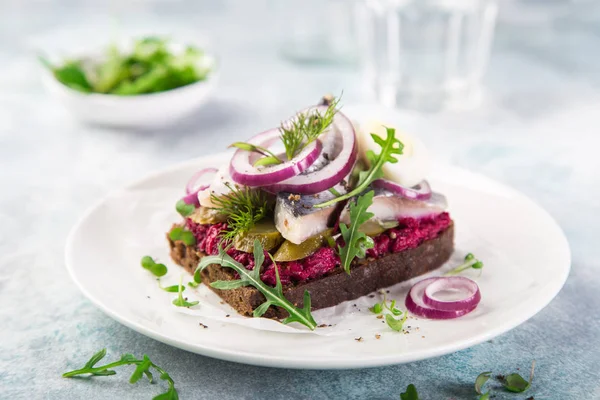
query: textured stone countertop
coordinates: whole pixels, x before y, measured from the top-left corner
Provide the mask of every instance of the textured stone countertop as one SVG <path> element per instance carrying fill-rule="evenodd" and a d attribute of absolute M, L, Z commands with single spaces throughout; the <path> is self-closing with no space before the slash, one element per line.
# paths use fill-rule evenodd
<path fill-rule="evenodd" d="M 113 358 L 124 352 L 146 353 L 174 377 L 182 399 L 397 399 L 408 383 L 415 383 L 423 399 L 474 399 L 472 386 L 476 376 L 487 369 L 496 373 L 527 372 L 532 359 L 538 361 L 533 386 L 524 396 L 497 391 L 499 399 L 600 399 L 600 181 L 600 55 L 600 8 L 592 2 L 551 1 L 543 13 L 536 2 L 525 2 L 524 9 L 510 1 L 502 12 L 490 68 L 485 80 L 487 94 L 481 107 L 469 112 L 426 115 L 408 129 L 420 132 L 438 158 L 484 174 L 515 187 L 552 213 L 567 235 L 573 255 L 572 271 L 564 288 L 549 306 L 521 326 L 491 341 L 457 353 L 412 364 L 371 369 L 339 371 L 305 371 L 262 368 L 211 359 L 165 345 L 137 333 L 112 320 L 85 299 L 68 277 L 63 258 L 66 234 L 87 207 L 109 191 L 176 162 L 211 153 L 234 140 L 270 126 L 291 111 L 313 102 L 324 92 L 343 93 L 347 103 L 361 101 L 359 75 L 354 67 L 296 65 L 279 56 L 269 1 L 234 1 L 216 2 L 183 0 L 175 2 L 107 2 L 104 6 L 88 1 L 10 1 L 0 4 L 0 399 L 148 399 L 159 390 L 146 384 L 128 385 L 125 372 L 111 378 L 65 380 L 59 375 L 105 345 Z M 151 28 L 183 35 L 208 35 L 219 54 L 223 78 L 214 98 L 190 119 L 168 129 L 148 132 L 119 131 L 80 125 L 43 91 L 35 51 L 60 44 L 106 39 L 114 24 L 109 15 L 116 16 L 120 25 L 141 32 Z"/>

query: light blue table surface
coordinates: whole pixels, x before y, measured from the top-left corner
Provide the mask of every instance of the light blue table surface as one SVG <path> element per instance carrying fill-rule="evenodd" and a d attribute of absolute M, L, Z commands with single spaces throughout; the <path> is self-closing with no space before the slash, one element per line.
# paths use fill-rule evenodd
<path fill-rule="evenodd" d="M 457 353 L 412 364 L 371 369 L 338 371 L 307 371 L 261 368 L 217 360 L 179 350 L 145 337 L 110 319 L 86 300 L 69 279 L 63 261 L 66 234 L 88 206 L 114 188 L 179 161 L 211 153 L 233 141 L 273 125 L 289 113 L 315 101 L 325 92 L 343 93 L 346 104 L 362 101 L 358 70 L 341 66 L 299 66 L 280 57 L 271 2 L 259 1 L 196 2 L 185 0 L 169 2 L 47 2 L 9 1 L 0 3 L 0 399 L 150 399 L 160 388 L 143 383 L 128 385 L 125 370 L 115 377 L 84 380 L 61 379 L 60 373 L 83 363 L 95 351 L 106 346 L 112 359 L 124 352 L 145 353 L 171 373 L 183 399 L 397 399 L 408 383 L 415 383 L 423 399 L 472 399 L 474 378 L 485 369 L 500 374 L 520 370 L 525 376 L 533 358 L 538 362 L 533 387 L 523 396 L 496 390 L 496 399 L 600 399 L 600 263 L 599 259 L 600 191 L 600 7 L 590 2 L 549 1 L 543 14 L 539 2 L 504 3 L 490 67 L 485 80 L 487 91 L 483 106 L 470 112 L 425 115 L 408 123 L 406 129 L 420 132 L 438 159 L 472 169 L 508 184 L 530 196 L 554 216 L 567 235 L 573 254 L 572 270 L 564 288 L 548 307 L 519 327 L 491 341 Z M 80 125 L 44 93 L 39 80 L 39 70 L 34 57 L 36 50 L 70 42 L 78 44 L 106 38 L 114 24 L 109 15 L 116 16 L 117 25 L 140 31 L 152 28 L 184 35 L 208 35 L 219 54 L 222 71 L 220 87 L 210 103 L 189 120 L 167 130 L 151 132 L 117 131 Z"/>

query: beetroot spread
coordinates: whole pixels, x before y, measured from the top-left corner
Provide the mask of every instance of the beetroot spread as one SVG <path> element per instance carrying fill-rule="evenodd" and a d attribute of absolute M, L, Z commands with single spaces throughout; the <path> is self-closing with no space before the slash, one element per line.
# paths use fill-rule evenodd
<path fill-rule="evenodd" d="M 438 215 L 419 219 L 409 218 L 400 219 L 398 227 L 388 230 L 373 238 L 375 246 L 367 251 L 367 257 L 378 258 L 390 253 L 394 253 L 417 247 L 424 241 L 435 238 L 452 223 L 449 214 L 444 212 Z M 340 260 L 334 249 L 327 247 L 323 247 L 311 255 L 303 259 L 295 261 L 278 263 L 280 279 L 283 285 L 302 282 L 321 277 L 340 265 Z M 219 233 L 228 226 L 224 223 L 209 225 L 199 225 L 188 218 L 185 223 L 196 238 L 198 249 L 206 254 L 213 255 L 218 254 Z M 252 254 L 239 251 L 232 248 L 227 252 L 230 256 L 250 270 L 254 269 L 254 259 Z M 264 282 L 274 286 L 276 282 L 275 270 L 269 257 L 265 257 L 264 270 L 261 277 Z"/>

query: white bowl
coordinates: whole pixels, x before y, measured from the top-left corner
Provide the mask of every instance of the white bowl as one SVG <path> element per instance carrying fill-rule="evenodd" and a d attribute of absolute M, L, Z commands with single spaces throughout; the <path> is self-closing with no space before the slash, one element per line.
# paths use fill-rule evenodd
<path fill-rule="evenodd" d="M 127 96 L 122 96 L 110 94 L 85 93 L 72 89 L 58 81 L 48 69 L 44 68 L 42 79 L 44 85 L 48 92 L 79 120 L 94 124 L 109 126 L 128 128 L 147 129 L 171 124 L 193 112 L 208 100 L 218 81 L 218 69 L 214 66 L 207 79 L 175 89 L 162 92 Z"/>

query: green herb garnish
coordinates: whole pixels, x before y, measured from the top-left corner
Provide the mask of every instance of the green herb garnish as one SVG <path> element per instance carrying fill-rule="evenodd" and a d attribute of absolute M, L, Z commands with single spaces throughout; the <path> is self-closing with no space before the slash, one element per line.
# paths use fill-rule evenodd
<path fill-rule="evenodd" d="M 372 307 L 368 309 L 375 314 L 379 314 L 386 309 L 390 311 L 393 315 L 398 316 L 402 314 L 402 311 L 396 307 L 396 300 L 391 300 L 390 305 L 386 304 L 388 303 L 386 292 L 382 290 L 380 292 L 383 296 L 382 302 L 376 304 Z"/>
<path fill-rule="evenodd" d="M 468 253 L 464 259 L 465 262 L 452 270 L 443 275 L 456 275 L 470 268 L 477 269 L 481 270 L 484 266 L 483 262 L 475 258 L 475 257 L 472 253 Z"/>
<path fill-rule="evenodd" d="M 517 393 L 521 393 L 525 391 L 530 387 L 533 380 L 534 375 L 535 363 L 535 359 L 532 363 L 530 374 L 529 381 L 526 380 L 517 373 L 510 374 L 505 376 L 502 383 L 506 390 Z"/>
<path fill-rule="evenodd" d="M 489 379 L 491 375 L 491 371 L 487 371 L 489 372 L 484 372 L 478 375 L 475 382 L 475 390 L 479 395 L 483 395 L 482 390 L 482 388 Z"/>
<path fill-rule="evenodd" d="M 366 254 L 366 250 L 374 247 L 373 239 L 359 231 L 359 227 L 375 215 L 367 211 L 368 208 L 372 203 L 374 192 L 370 191 L 365 194 L 357 198 L 355 202 L 350 202 L 350 227 L 343 223 L 339 225 L 342 237 L 344 241 L 345 245 L 338 248 L 342 267 L 350 275 L 350 266 L 355 257 L 365 258 Z"/>
<path fill-rule="evenodd" d="M 210 284 L 214 287 L 223 290 L 238 288 L 244 286 L 252 286 L 259 290 L 266 298 L 266 302 L 255 309 L 253 313 L 254 317 L 261 317 L 267 310 L 271 306 L 281 307 L 287 311 L 290 315 L 281 322 L 287 324 L 293 322 L 298 322 L 306 326 L 313 331 L 316 327 L 316 323 L 311 314 L 311 301 L 309 291 L 304 291 L 303 308 L 298 308 L 285 298 L 279 276 L 279 267 L 274 263 L 276 279 L 276 286 L 273 288 L 264 283 L 260 277 L 261 269 L 265 257 L 263 248 L 258 240 L 254 240 L 254 253 L 255 267 L 251 272 L 227 254 L 223 248 L 219 246 L 219 254 L 215 256 L 207 256 L 202 258 L 198 266 L 196 271 L 200 271 L 209 265 L 216 264 L 235 270 L 240 276 L 240 280 L 226 281 L 216 281 Z"/>
<path fill-rule="evenodd" d="M 402 331 L 403 325 L 406 321 L 408 317 L 408 313 L 406 312 L 405 312 L 403 317 L 399 319 L 395 319 L 391 314 L 386 314 L 385 317 L 386 322 L 389 327 L 393 330 L 398 332 Z"/>
<path fill-rule="evenodd" d="M 148 37 L 135 41 L 133 50 L 127 53 L 121 52 L 114 43 L 106 49 L 104 56 L 97 60 L 81 58 L 66 61 L 61 65 L 53 65 L 41 56 L 40 61 L 50 70 L 58 81 L 71 88 L 82 92 L 121 95 L 136 95 L 166 91 L 188 85 L 206 79 L 210 71 L 205 61 L 206 56 L 201 50 L 189 45 L 184 51 L 176 53 L 169 50 L 168 41 L 162 38 Z"/>
<path fill-rule="evenodd" d="M 141 260 L 141 264 L 143 268 L 147 269 L 149 271 L 154 275 L 158 277 L 164 276 L 168 271 L 167 267 L 161 263 L 156 263 L 152 257 L 148 256 L 144 256 Z"/>
<path fill-rule="evenodd" d="M 396 300 L 392 300 L 388 306 L 388 302 L 385 291 L 380 291 L 383 295 L 383 302 L 377 303 L 372 307 L 368 309 L 375 314 L 380 314 L 387 310 L 392 314 L 385 314 L 385 320 L 388 326 L 393 330 L 398 332 L 402 331 L 403 325 L 406 321 L 408 317 L 408 312 L 404 312 L 403 317 L 399 319 L 395 319 L 394 316 L 399 316 L 403 314 L 401 310 L 396 307 Z"/>
<path fill-rule="evenodd" d="M 400 399 L 403 400 L 419 400 L 419 397 L 416 388 L 413 384 L 409 384 L 407 387 L 406 392 L 400 394 Z"/>
<path fill-rule="evenodd" d="M 196 240 L 195 237 L 191 231 L 186 230 L 182 227 L 174 227 L 169 233 L 169 238 L 174 241 L 180 240 L 184 242 L 187 246 L 192 246 L 196 244 Z"/>
<path fill-rule="evenodd" d="M 175 306 L 180 307 L 191 307 L 196 305 L 199 304 L 199 301 L 188 302 L 187 299 L 184 298 L 182 294 L 185 289 L 185 288 L 182 283 L 182 276 L 180 279 L 180 284 L 176 286 L 178 286 L 178 297 L 173 300 L 172 302 Z"/>
<path fill-rule="evenodd" d="M 349 199 L 360 194 L 375 180 L 383 177 L 382 167 L 386 162 L 393 163 L 397 163 L 397 159 L 394 155 L 401 155 L 404 146 L 399 140 L 395 138 L 395 129 L 391 128 L 386 128 L 387 136 L 385 140 L 373 133 L 371 135 L 376 143 L 381 147 L 381 152 L 378 156 L 370 149 L 366 154 L 370 167 L 366 170 L 362 171 L 358 173 L 358 182 L 353 190 L 341 196 L 335 198 L 326 202 L 315 205 L 312 207 L 320 208 L 329 206 L 343 200 Z"/>
<path fill-rule="evenodd" d="M 255 226 L 255 224 L 267 216 L 269 209 L 267 196 L 262 190 L 245 187 L 240 188 L 236 185 L 232 185 L 228 183 L 224 184 L 230 189 L 230 193 L 219 196 L 211 194 L 211 200 L 218 212 L 227 216 L 227 230 L 223 235 L 223 240 L 231 240 L 238 235 L 246 233 Z"/>
<path fill-rule="evenodd" d="M 175 207 L 177 212 L 184 218 L 190 215 L 194 212 L 196 208 L 193 204 L 187 204 L 183 199 L 179 199 L 181 200 L 178 200 Z"/>
<path fill-rule="evenodd" d="M 153 400 L 178 400 L 178 394 L 173 380 L 165 370 L 152 362 L 148 356 L 144 354 L 143 359 L 137 359 L 133 354 L 123 354 L 119 360 L 111 363 L 96 367 L 96 364 L 106 356 L 106 349 L 102 349 L 91 357 L 87 363 L 82 368 L 64 373 L 62 377 L 72 377 L 80 375 L 89 374 L 93 376 L 108 376 L 117 374 L 112 368 L 127 365 L 136 365 L 136 368 L 128 381 L 132 384 L 136 383 L 141 377 L 145 375 L 150 383 L 154 383 L 153 375 L 150 369 L 156 370 L 159 374 L 160 379 L 165 381 L 169 384 L 167 391 L 153 398 Z"/>
<path fill-rule="evenodd" d="M 339 102 L 339 98 L 330 103 L 326 111 L 322 114 L 317 109 L 309 113 L 299 113 L 296 117 L 291 120 L 281 124 L 280 129 L 281 135 L 281 139 L 284 145 L 287 159 L 290 160 L 303 150 L 306 146 L 315 140 L 330 126 L 337 111 L 336 108 Z"/>

